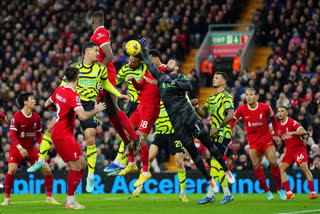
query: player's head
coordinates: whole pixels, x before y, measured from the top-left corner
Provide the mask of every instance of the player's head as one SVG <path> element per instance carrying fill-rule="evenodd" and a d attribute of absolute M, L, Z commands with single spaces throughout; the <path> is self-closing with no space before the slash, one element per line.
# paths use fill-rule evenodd
<path fill-rule="evenodd" d="M 278 109 L 277 114 L 280 120 L 286 119 L 288 114 L 288 108 L 285 106 L 279 106 Z"/>
<path fill-rule="evenodd" d="M 93 25 L 100 26 L 104 24 L 104 13 L 101 11 L 96 11 L 92 13 L 91 18 L 91 24 Z"/>
<path fill-rule="evenodd" d="M 213 75 L 212 86 L 215 88 L 222 87 L 220 86 L 225 86 L 226 82 L 228 79 L 228 77 L 226 73 L 222 72 L 216 72 L 214 76 Z"/>
<path fill-rule="evenodd" d="M 131 56 L 129 57 L 128 66 L 129 68 L 134 69 L 138 68 L 141 64 L 141 55 L 139 54 L 135 56 Z"/>
<path fill-rule="evenodd" d="M 159 67 L 161 63 L 160 60 L 160 52 L 156 49 L 152 49 L 148 51 L 149 54 L 152 62 L 158 67 Z"/>
<path fill-rule="evenodd" d="M 168 74 L 172 72 L 176 73 L 180 70 L 181 66 L 181 64 L 179 60 L 172 58 L 168 61 L 165 71 L 165 73 L 167 73 Z"/>
<path fill-rule="evenodd" d="M 249 105 L 252 104 L 256 103 L 257 99 L 256 94 L 256 90 L 253 88 L 249 88 L 247 89 L 245 95 L 246 93 L 246 100 Z"/>
<path fill-rule="evenodd" d="M 74 82 L 78 80 L 79 76 L 78 77 L 79 73 L 79 69 L 76 67 L 72 66 L 68 66 L 65 70 L 65 76 L 67 80 L 67 82 Z"/>
<path fill-rule="evenodd" d="M 96 43 L 89 41 L 91 42 L 85 42 L 82 47 L 82 54 L 87 58 L 91 60 L 89 61 L 96 61 L 99 55 L 99 47 Z"/>
<path fill-rule="evenodd" d="M 16 100 L 19 106 L 23 107 L 21 108 L 28 107 L 32 110 L 34 109 L 36 105 L 36 101 L 34 97 L 32 92 L 24 92 L 26 93 L 21 93 L 17 98 Z"/>

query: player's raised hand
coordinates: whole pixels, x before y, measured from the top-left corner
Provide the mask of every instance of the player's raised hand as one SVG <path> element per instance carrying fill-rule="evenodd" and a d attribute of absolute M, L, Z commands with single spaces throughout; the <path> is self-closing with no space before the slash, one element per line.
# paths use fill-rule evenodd
<path fill-rule="evenodd" d="M 167 83 L 172 84 L 170 85 L 175 85 L 175 81 L 170 78 L 166 73 L 163 77 L 164 82 Z"/>
<path fill-rule="evenodd" d="M 135 78 L 132 76 L 128 76 L 127 79 L 127 81 L 133 81 L 131 80 Z"/>
<path fill-rule="evenodd" d="M 125 101 L 125 102 L 129 102 L 129 96 L 127 95 L 121 95 L 119 98 Z"/>
<path fill-rule="evenodd" d="M 95 110 L 98 112 L 100 112 L 106 109 L 106 104 L 102 102 L 98 103 L 100 104 L 95 103 Z"/>
<path fill-rule="evenodd" d="M 27 150 L 22 147 L 19 149 L 19 151 L 20 153 L 23 158 L 25 158 L 29 155 L 28 154 Z"/>
<path fill-rule="evenodd" d="M 197 106 L 198 104 L 198 99 L 191 99 L 191 102 L 192 106 Z"/>
<path fill-rule="evenodd" d="M 143 49 L 147 49 L 147 37 L 144 37 L 140 40 L 139 41 L 140 44 Z"/>

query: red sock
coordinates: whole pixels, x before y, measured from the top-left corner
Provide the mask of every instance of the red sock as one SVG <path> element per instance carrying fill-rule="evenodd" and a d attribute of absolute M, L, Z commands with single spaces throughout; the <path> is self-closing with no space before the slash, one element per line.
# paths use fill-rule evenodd
<path fill-rule="evenodd" d="M 53 182 L 53 178 L 52 174 L 48 176 L 44 176 L 44 180 L 46 191 L 47 197 L 52 197 Z"/>
<path fill-rule="evenodd" d="M 271 167 L 271 173 L 276 184 L 277 190 L 282 190 L 281 179 L 280 170 L 278 165 L 275 167 Z"/>
<path fill-rule="evenodd" d="M 5 177 L 5 198 L 10 198 L 10 194 L 14 183 L 14 175 L 12 175 L 8 173 L 7 173 Z"/>
<path fill-rule="evenodd" d="M 79 175 L 80 173 L 79 171 L 71 170 L 70 170 L 67 182 L 68 187 L 67 194 L 69 196 L 73 196 L 77 187 L 79 184 L 81 179 L 79 179 Z"/>
<path fill-rule="evenodd" d="M 311 181 L 308 181 L 308 187 L 310 192 L 315 192 L 314 185 L 314 184 L 313 180 L 309 180 Z"/>
<path fill-rule="evenodd" d="M 118 119 L 116 115 L 109 115 L 110 120 L 112 124 L 112 125 L 116 131 L 122 139 L 125 145 L 126 144 L 130 141 L 129 140 L 124 130 L 124 129 L 121 124 L 119 118 Z"/>
<path fill-rule="evenodd" d="M 128 162 L 130 163 L 134 163 L 135 161 L 133 153 L 133 149 L 132 148 L 129 152 L 128 158 Z"/>
<path fill-rule="evenodd" d="M 258 168 L 260 169 L 254 169 L 254 173 L 256 178 L 259 182 L 263 189 L 264 189 L 265 193 L 269 191 L 269 189 L 266 183 L 266 179 L 264 174 L 262 170 L 262 168 Z"/>
<path fill-rule="evenodd" d="M 121 122 L 121 123 L 123 127 L 130 135 L 132 140 L 136 141 L 137 139 L 138 141 L 138 137 L 135 131 L 130 123 L 126 114 L 121 110 L 118 113 L 118 117 Z"/>
<path fill-rule="evenodd" d="M 289 181 L 285 181 L 284 183 L 283 181 L 283 185 L 286 192 L 287 192 L 291 191 Z"/>
<path fill-rule="evenodd" d="M 142 166 L 143 170 L 142 171 L 144 172 L 148 172 L 149 170 L 148 164 L 149 156 L 149 150 L 147 145 L 145 145 L 141 147 L 140 151 Z"/>

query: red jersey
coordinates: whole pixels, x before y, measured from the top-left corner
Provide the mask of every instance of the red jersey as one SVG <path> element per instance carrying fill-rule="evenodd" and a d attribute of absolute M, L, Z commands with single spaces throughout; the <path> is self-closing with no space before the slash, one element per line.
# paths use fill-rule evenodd
<path fill-rule="evenodd" d="M 76 115 L 75 111 L 80 108 L 83 108 L 81 101 L 79 96 L 73 88 L 66 86 L 61 86 L 56 89 L 52 95 L 51 94 L 50 100 L 55 103 L 57 111 L 57 117 L 56 122 L 54 126 L 52 135 L 59 136 L 63 137 L 66 134 L 71 134 L 73 135 L 75 123 Z"/>
<path fill-rule="evenodd" d="M 295 135 L 288 136 L 284 137 L 283 135 L 287 132 L 290 132 L 295 131 L 302 127 L 298 122 L 293 119 L 288 117 L 285 123 L 282 123 L 280 120 L 278 123 L 278 127 L 279 133 L 284 141 L 286 146 L 287 151 L 290 151 L 303 148 L 307 147 L 305 145 L 305 144 L 301 138 L 301 136 Z"/>
<path fill-rule="evenodd" d="M 163 73 L 165 73 L 166 65 L 162 64 L 157 68 Z"/>
<path fill-rule="evenodd" d="M 12 143 L 11 146 L 15 146 L 19 144 L 25 149 L 29 149 L 33 148 L 35 136 L 37 136 L 38 141 L 39 140 L 38 136 L 42 136 L 41 132 L 42 128 L 41 119 L 39 115 L 33 112 L 29 116 L 24 113 L 22 109 L 13 115 L 10 126 L 10 139 Z M 42 142 L 37 142 L 40 143 Z"/>
<path fill-rule="evenodd" d="M 139 97 L 138 98 L 140 101 L 142 105 L 149 104 L 153 105 L 156 107 L 160 108 L 160 99 L 159 90 L 157 85 L 152 84 L 152 80 L 155 78 L 148 72 L 150 71 L 147 71 L 144 76 L 139 83 L 135 81 L 135 79 L 132 80 L 132 82 L 136 90 L 140 91 Z"/>
<path fill-rule="evenodd" d="M 90 39 L 90 41 L 95 42 L 99 47 L 99 51 L 98 62 L 100 62 L 100 64 L 105 57 L 105 55 L 101 48 L 103 46 L 107 44 L 111 45 L 110 44 L 110 35 L 108 31 L 104 26 L 101 26 L 97 28 L 93 34 Z M 112 69 L 112 72 L 114 67 L 113 65 L 113 61 L 111 61 L 107 66 L 108 74 Z"/>
<path fill-rule="evenodd" d="M 251 109 L 248 104 L 245 104 L 239 107 L 236 111 L 234 115 L 235 120 L 242 118 L 245 124 L 246 128 L 247 136 L 249 145 L 263 142 L 273 140 L 272 137 L 268 124 L 268 118 L 272 117 L 274 113 L 270 106 L 266 104 L 259 102 L 258 101 L 256 109 Z"/>

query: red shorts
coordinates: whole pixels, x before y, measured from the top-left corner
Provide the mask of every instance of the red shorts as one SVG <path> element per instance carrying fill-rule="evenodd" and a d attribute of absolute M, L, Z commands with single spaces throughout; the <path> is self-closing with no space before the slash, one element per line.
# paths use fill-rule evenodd
<path fill-rule="evenodd" d="M 159 115 L 160 110 L 160 106 L 155 107 L 154 105 L 149 105 L 151 104 L 145 105 L 139 104 L 137 107 L 137 108 L 133 113 L 129 119 L 130 123 L 139 128 L 138 129 L 138 130 L 143 133 L 150 133 L 152 127 L 157 119 Z"/>
<path fill-rule="evenodd" d="M 266 150 L 269 146 L 274 146 L 274 145 L 273 141 L 266 141 L 264 142 L 257 143 L 251 144 L 249 145 L 249 149 L 254 149 L 258 151 L 261 155 L 265 155 L 264 154 Z"/>
<path fill-rule="evenodd" d="M 39 156 L 39 151 L 33 146 L 32 148 L 26 149 L 28 153 L 28 156 L 25 158 L 22 157 L 20 151 L 15 147 L 11 147 L 9 153 L 8 163 L 15 163 L 19 166 L 21 165 L 21 161 L 24 159 L 26 160 L 32 165 L 38 160 Z"/>
<path fill-rule="evenodd" d="M 284 162 L 289 164 L 292 165 L 293 165 L 295 161 L 299 167 L 301 163 L 309 161 L 308 160 L 308 156 L 305 148 L 300 149 L 291 151 L 286 151 L 283 157 L 282 158 L 281 162 Z"/>
<path fill-rule="evenodd" d="M 60 155 L 64 162 L 73 161 L 79 160 L 79 156 L 83 155 L 83 154 L 79 145 L 74 136 L 75 135 L 68 134 L 64 136 L 60 138 L 61 137 L 52 137 L 52 140 L 55 147 L 59 155 Z M 54 136 L 54 133 L 51 135 Z"/>

